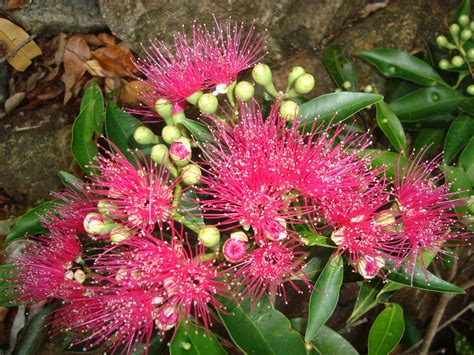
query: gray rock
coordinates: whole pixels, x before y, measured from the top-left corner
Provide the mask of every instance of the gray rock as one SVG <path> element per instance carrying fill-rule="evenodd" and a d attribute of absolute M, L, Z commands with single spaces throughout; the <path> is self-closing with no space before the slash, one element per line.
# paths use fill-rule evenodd
<path fill-rule="evenodd" d="M 76 32 L 83 33 L 99 31 L 106 29 L 106 25 L 101 15 L 97 0 L 32 0 L 31 3 L 26 2 L 25 6 L 18 10 L 8 12 L 9 17 L 31 34 L 41 32 L 52 35 L 61 32 Z"/>
<path fill-rule="evenodd" d="M 61 184 L 57 176 L 58 170 L 68 170 L 72 161 L 70 148 L 71 128 L 72 117 L 63 111 L 60 104 L 49 104 L 35 110 L 16 111 L 1 120 L 0 129 L 0 174 L 0 187 L 4 189 L 8 195 L 15 197 L 28 205 L 34 204 L 37 200 L 49 198 L 50 191 L 61 189 Z"/>

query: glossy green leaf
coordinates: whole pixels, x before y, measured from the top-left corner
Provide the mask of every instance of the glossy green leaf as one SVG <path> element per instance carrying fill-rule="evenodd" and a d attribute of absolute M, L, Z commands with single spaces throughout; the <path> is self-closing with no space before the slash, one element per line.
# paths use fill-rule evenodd
<path fill-rule="evenodd" d="M 447 129 L 451 123 L 455 119 L 454 115 L 449 114 L 445 114 L 437 115 L 429 117 L 429 119 L 423 121 L 409 122 L 403 122 L 404 129 L 407 131 L 420 131 L 424 129 Z"/>
<path fill-rule="evenodd" d="M 322 261 L 320 257 L 313 257 L 308 261 L 306 262 L 301 271 L 302 271 L 301 274 L 296 274 L 291 277 L 291 280 L 298 281 L 296 280 L 301 280 L 306 277 L 311 281 L 309 282 L 313 282 L 315 281 L 317 276 L 322 270 Z"/>
<path fill-rule="evenodd" d="M 416 138 L 414 144 L 414 150 L 418 152 L 425 148 L 425 156 L 431 156 L 435 154 L 441 150 L 443 145 L 443 139 L 445 135 L 445 129 L 435 129 L 425 129 L 421 131 Z"/>
<path fill-rule="evenodd" d="M 80 191 L 82 186 L 85 185 L 83 181 L 72 174 L 61 170 L 58 174 L 59 177 L 64 186 L 72 189 L 78 191 Z"/>
<path fill-rule="evenodd" d="M 250 302 L 247 297 L 240 305 L 229 299 L 222 299 L 222 303 L 227 307 L 226 312 L 219 312 L 219 316 L 236 346 L 244 353 L 258 355 L 263 354 L 288 355 L 286 354 L 306 355 L 306 350 L 305 345 L 299 333 L 292 329 L 289 320 L 280 312 L 271 307 L 267 297 L 263 296 L 259 304 L 254 304 L 252 312 Z"/>
<path fill-rule="evenodd" d="M 43 342 L 46 337 L 48 332 L 47 325 L 49 321 L 45 318 L 51 311 L 57 307 L 57 303 L 53 303 L 38 311 L 28 322 L 23 329 L 19 338 L 17 342 L 16 347 L 14 353 L 16 355 L 31 354 L 35 354 L 39 353 L 40 348 Z"/>
<path fill-rule="evenodd" d="M 452 112 L 457 108 L 459 104 L 466 100 L 460 93 L 452 89 L 438 86 L 421 88 L 406 95 L 390 103 L 390 107 L 400 120 L 402 122 L 412 122 L 428 120 L 433 116 Z"/>
<path fill-rule="evenodd" d="M 319 235 L 312 231 L 303 231 L 299 233 L 300 235 L 301 241 L 304 245 L 309 246 L 320 246 L 330 248 L 336 248 L 336 246 L 331 242 L 330 238 L 325 236 Z"/>
<path fill-rule="evenodd" d="M 5 239 L 4 244 L 6 245 L 10 244 L 13 240 L 24 238 L 28 234 L 38 234 L 43 233 L 47 231 L 41 224 L 40 219 L 48 213 L 58 202 L 58 200 L 53 200 L 42 203 L 34 208 L 33 208 L 26 213 L 19 219 Z"/>
<path fill-rule="evenodd" d="M 382 101 L 376 104 L 376 119 L 379 127 L 385 135 L 389 140 L 393 147 L 398 151 L 406 151 L 406 137 L 402 125 L 397 117 L 393 112 L 388 104 Z"/>
<path fill-rule="evenodd" d="M 80 112 L 87 109 L 89 104 L 92 103 L 93 108 L 92 106 L 91 110 L 94 114 L 93 118 L 94 120 L 94 129 L 98 135 L 102 134 L 103 130 L 103 126 L 105 117 L 104 106 L 104 101 L 102 93 L 100 88 L 97 83 L 94 82 L 86 89 L 82 98 L 80 108 Z"/>
<path fill-rule="evenodd" d="M 403 335 L 405 328 L 405 324 L 402 307 L 397 304 L 390 304 L 377 316 L 369 332 L 368 343 L 368 355 L 387 355 L 398 345 Z"/>
<path fill-rule="evenodd" d="M 352 313 L 347 321 L 347 324 L 352 324 L 357 320 L 364 314 L 379 304 L 379 300 L 378 302 L 377 297 L 381 289 L 382 285 L 381 279 L 368 282 L 366 281 L 361 283 L 357 299 Z"/>
<path fill-rule="evenodd" d="M 474 115 L 474 98 L 472 97 L 470 98 L 468 98 L 459 105 L 458 108 L 463 112 L 470 113 L 468 114 Z"/>
<path fill-rule="evenodd" d="M 359 354 L 355 348 L 342 336 L 338 333 L 330 328 L 325 326 L 322 326 L 316 335 L 312 342 L 314 346 L 313 353 L 324 355 L 328 354 L 335 355 L 355 355 Z"/>
<path fill-rule="evenodd" d="M 470 14 L 470 0 L 463 0 L 463 1 L 456 11 L 456 12 L 453 18 L 453 23 L 457 23 L 459 19 L 460 16 L 465 15 L 469 16 Z"/>
<path fill-rule="evenodd" d="M 362 153 L 365 155 L 369 155 L 371 158 L 371 167 L 374 169 L 384 167 L 384 172 L 389 179 L 394 179 L 396 174 L 398 174 L 401 172 L 401 168 L 407 164 L 407 158 L 402 156 L 398 153 L 388 151 L 373 149 L 367 149 Z"/>
<path fill-rule="evenodd" d="M 418 89 L 420 85 L 401 79 L 393 78 L 387 80 L 385 92 L 385 101 L 389 103 L 409 93 Z"/>
<path fill-rule="evenodd" d="M 445 139 L 444 148 L 444 160 L 446 164 L 450 164 L 454 159 L 457 155 L 464 147 L 474 135 L 474 118 L 468 114 L 462 113 L 452 122 L 449 128 Z"/>
<path fill-rule="evenodd" d="M 474 186 L 474 137 L 472 137 L 460 155 L 459 160 L 459 164 L 464 170 L 467 176 L 470 180 L 472 185 Z"/>
<path fill-rule="evenodd" d="M 375 94 L 360 93 L 344 92 L 339 93 L 332 93 L 323 95 L 309 101 L 300 106 L 300 113 L 298 117 L 300 119 L 304 119 L 306 123 L 306 126 L 311 126 L 315 119 L 321 122 L 331 123 L 335 124 L 343 121 L 365 108 L 383 100 L 383 96 Z"/>
<path fill-rule="evenodd" d="M 211 355 L 220 355 L 227 354 L 216 338 L 215 335 L 210 332 L 206 333 L 202 327 L 198 327 L 197 332 L 195 329 L 193 323 L 188 325 L 189 329 L 186 331 L 186 323 L 182 321 L 169 347 L 170 355 Z"/>
<path fill-rule="evenodd" d="M 328 71 L 336 84 L 337 85 L 342 88 L 345 81 L 351 83 L 351 88 L 347 91 L 358 91 L 359 87 L 356 73 L 351 63 L 344 57 L 341 49 L 339 45 L 330 45 L 325 48 L 323 55 L 323 61 Z"/>
<path fill-rule="evenodd" d="M 0 266 L 0 307 L 13 307 L 19 305 L 15 301 L 17 294 L 15 290 L 15 281 L 11 280 L 14 276 L 12 272 L 14 271 L 15 265 L 11 264 L 4 264 Z"/>
<path fill-rule="evenodd" d="M 328 261 L 315 284 L 310 299 L 309 307 L 308 324 L 305 335 L 305 341 L 311 341 L 333 313 L 336 307 L 339 298 L 339 294 L 343 278 L 343 266 L 342 257 L 334 254 Z"/>
<path fill-rule="evenodd" d="M 196 226 L 205 226 L 205 224 L 197 197 L 196 192 L 192 189 L 188 188 L 183 194 L 179 205 L 178 212 L 188 221 Z"/>
<path fill-rule="evenodd" d="M 422 60 L 407 53 L 406 52 L 394 49 L 376 49 L 359 52 L 356 54 L 366 60 L 373 65 L 385 76 L 391 78 L 400 78 L 425 86 L 432 86 L 438 84 L 448 86 L 435 70 L 428 64 Z"/>
<path fill-rule="evenodd" d="M 190 119 L 184 118 L 183 120 L 182 118 L 182 123 L 193 135 L 196 139 L 198 141 L 202 143 L 206 142 L 210 142 L 213 141 L 213 138 L 208 127 L 205 125 L 199 122 Z"/>

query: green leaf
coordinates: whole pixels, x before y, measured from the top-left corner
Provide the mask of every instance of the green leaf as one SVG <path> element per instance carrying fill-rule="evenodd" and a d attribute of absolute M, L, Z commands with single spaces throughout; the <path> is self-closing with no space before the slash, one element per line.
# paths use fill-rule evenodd
<path fill-rule="evenodd" d="M 322 326 L 319 331 L 316 335 L 312 342 L 314 346 L 314 350 L 318 353 L 322 355 L 330 354 L 333 355 L 355 355 L 359 354 L 357 351 L 345 338 L 335 331 L 325 326 Z"/>
<path fill-rule="evenodd" d="M 474 137 L 472 137 L 462 152 L 459 158 L 459 165 L 463 168 L 471 182 L 472 185 L 474 185 Z"/>
<path fill-rule="evenodd" d="M 460 16 L 465 15 L 469 16 L 470 14 L 470 0 L 464 0 L 460 6 L 458 8 L 453 18 L 453 23 L 458 23 L 459 18 Z"/>
<path fill-rule="evenodd" d="M 450 191 L 453 192 L 452 199 L 468 198 L 472 195 L 471 182 L 469 178 L 466 174 L 461 168 L 457 167 L 447 166 L 443 165 L 439 167 L 444 174 L 446 180 L 450 185 Z M 464 203 L 464 205 L 457 206 L 454 208 L 455 212 L 461 215 L 457 219 L 463 220 L 467 220 L 467 225 L 466 225 L 469 230 L 474 231 L 474 227 L 472 223 L 469 223 L 470 218 L 468 216 L 473 214 L 468 205 Z"/>
<path fill-rule="evenodd" d="M 404 132 L 403 127 L 397 117 L 393 112 L 388 104 L 382 101 L 376 104 L 376 119 L 379 127 L 383 132 L 393 146 L 397 151 L 406 151 L 406 137 Z"/>
<path fill-rule="evenodd" d="M 98 153 L 98 149 L 95 140 L 95 132 L 99 134 L 102 132 L 103 110 L 103 97 L 97 85 L 91 85 L 85 92 L 81 105 L 80 112 L 73 125 L 72 130 L 72 145 L 71 143 L 72 154 L 74 158 L 84 171 L 88 173 L 94 171 L 94 169 L 86 166 L 94 160 Z"/>
<path fill-rule="evenodd" d="M 72 189 L 77 191 L 81 191 L 81 187 L 85 184 L 84 183 L 83 181 L 72 174 L 61 170 L 58 174 L 59 177 L 64 186 Z"/>
<path fill-rule="evenodd" d="M 285 355 L 289 354 L 300 355 L 306 355 L 306 350 L 305 345 L 299 333 L 292 329 L 289 320 L 280 312 L 271 307 L 267 297 L 263 296 L 259 304 L 254 304 L 252 312 L 248 296 L 240 305 L 229 299 L 221 299 L 222 303 L 227 307 L 225 313 L 219 311 L 219 316 L 236 346 L 243 352 L 247 354 L 266 354 Z"/>
<path fill-rule="evenodd" d="M 328 261 L 314 286 L 314 288 L 311 294 L 309 306 L 308 325 L 306 330 L 305 339 L 306 342 L 311 341 L 335 310 L 339 296 L 340 289 L 342 284 L 343 276 L 342 257 L 335 254 Z"/>
<path fill-rule="evenodd" d="M 361 283 L 357 299 L 352 313 L 347 321 L 347 324 L 352 324 L 357 320 L 364 314 L 379 304 L 377 297 L 381 289 L 382 283 L 380 279 L 368 282 L 366 281 Z"/>
<path fill-rule="evenodd" d="M 15 290 L 15 281 L 11 280 L 14 276 L 12 272 L 16 266 L 13 264 L 4 264 L 0 266 L 0 307 L 13 307 L 19 305 L 14 301 L 17 297 L 17 293 Z"/>
<path fill-rule="evenodd" d="M 197 332 L 193 324 L 188 324 L 189 328 L 186 332 L 186 323 L 182 321 L 169 347 L 170 355 L 179 355 L 183 354 L 190 355 L 219 355 L 226 354 L 226 352 L 215 337 L 215 335 L 210 332 L 206 333 L 202 327 L 198 327 Z"/>
<path fill-rule="evenodd" d="M 382 167 L 386 167 L 384 171 L 388 179 L 394 179 L 396 174 L 401 172 L 401 170 L 408 162 L 407 158 L 402 156 L 398 153 L 387 151 L 375 149 L 367 149 L 361 154 L 365 155 L 369 155 L 371 159 L 371 167 L 374 169 Z"/>
<path fill-rule="evenodd" d="M 210 131 L 208 127 L 205 125 L 201 123 L 191 119 L 183 118 L 182 120 L 182 124 L 191 132 L 196 139 L 198 141 L 202 143 L 207 142 L 211 142 L 214 140 Z"/>
<path fill-rule="evenodd" d="M 405 325 L 402 306 L 396 304 L 390 304 L 377 316 L 369 332 L 368 343 L 368 355 L 385 355 L 390 353 L 399 343 L 404 333 Z"/>
<path fill-rule="evenodd" d="M 428 120 L 433 116 L 452 112 L 457 108 L 459 104 L 466 100 L 460 93 L 452 89 L 439 86 L 435 86 L 433 87 L 421 88 L 401 97 L 389 104 L 390 106 L 401 122 L 414 122 Z"/>
<path fill-rule="evenodd" d="M 450 164 L 454 159 L 457 155 L 464 147 L 474 135 L 474 117 L 470 116 L 471 115 L 465 113 L 461 113 L 451 124 L 448 130 L 445 141 L 444 146 L 444 160 L 446 164 Z"/>
<path fill-rule="evenodd" d="M 414 143 L 414 147 L 415 151 L 419 152 L 420 150 L 425 149 L 425 156 L 432 156 L 437 152 L 441 150 L 442 146 L 443 139 L 445 134 L 445 129 L 438 129 L 432 128 L 430 129 L 425 129 L 421 131 L 416 138 Z"/>
<path fill-rule="evenodd" d="M 303 231 L 299 233 L 300 235 L 301 241 L 304 245 L 309 246 L 316 246 L 314 245 L 330 248 L 336 248 L 336 246 L 331 242 L 329 238 L 325 236 L 319 235 L 312 231 Z"/>
<path fill-rule="evenodd" d="M 42 203 L 34 208 L 30 210 L 21 217 L 20 218 L 7 236 L 4 242 L 5 246 L 9 244 L 14 240 L 24 238 L 26 234 L 38 234 L 47 232 L 47 229 L 41 225 L 41 217 L 45 216 L 49 211 L 57 205 L 58 200 L 53 200 Z"/>
<path fill-rule="evenodd" d="M 34 315 L 32 319 L 28 321 L 21 333 L 16 345 L 14 353 L 16 355 L 31 354 L 35 354 L 39 353 L 40 348 L 43 342 L 46 337 L 48 332 L 47 327 L 49 321 L 45 318 L 50 312 L 58 306 L 57 303 L 52 303 L 39 311 Z"/>
<path fill-rule="evenodd" d="M 404 125 L 405 130 L 418 131 L 425 129 L 447 129 L 451 123 L 456 118 L 453 114 L 446 114 L 437 115 L 429 117 L 429 119 L 423 121 L 409 122 L 403 122 L 403 127 Z"/>
<path fill-rule="evenodd" d="M 300 112 L 298 118 L 305 120 L 306 126 L 311 126 L 314 120 L 323 121 L 327 123 L 331 122 L 333 124 L 341 122 L 352 116 L 363 109 L 367 107 L 383 100 L 383 96 L 375 94 L 360 93 L 344 92 L 339 93 L 332 93 L 323 95 L 309 101 L 300 106 Z"/>
<path fill-rule="evenodd" d="M 417 84 L 401 79 L 394 78 L 392 79 L 388 79 L 386 85 L 385 92 L 386 90 L 385 97 L 385 101 L 389 103 L 419 88 Z"/>
<path fill-rule="evenodd" d="M 385 76 L 391 78 L 400 78 L 425 86 L 432 86 L 439 84 L 446 86 L 447 85 L 435 70 L 428 64 L 422 60 L 407 53 L 396 49 L 377 49 L 359 52 L 356 54 L 363 58 L 373 65 Z"/>
<path fill-rule="evenodd" d="M 302 273 L 301 274 L 297 274 L 291 277 L 291 280 L 297 281 L 302 279 L 303 278 L 307 277 L 310 281 L 311 282 L 315 281 L 317 276 L 322 270 L 322 261 L 320 257 L 313 257 L 307 262 L 306 262 L 302 269 Z"/>
<path fill-rule="evenodd" d="M 455 335 L 455 341 L 454 343 L 455 347 L 456 355 L 470 355 L 474 354 L 474 346 L 469 342 L 468 338 L 457 331 L 452 327 L 451 328 L 452 330 Z"/>
<path fill-rule="evenodd" d="M 192 189 L 187 189 L 183 194 L 179 205 L 178 212 L 187 220 L 192 224 L 196 226 L 205 226 L 205 224 L 199 204 L 197 198 L 196 192 Z"/>
<path fill-rule="evenodd" d="M 458 108 L 463 112 L 470 113 L 468 114 L 474 115 L 474 98 L 470 97 L 472 98 L 468 98 L 459 105 Z"/>
<path fill-rule="evenodd" d="M 345 81 L 351 82 L 351 87 L 349 91 L 358 91 L 359 87 L 356 73 L 351 63 L 343 56 L 342 51 L 339 45 L 330 45 L 325 48 L 323 55 L 323 61 L 328 71 L 336 84 L 337 85 L 342 88 Z"/>

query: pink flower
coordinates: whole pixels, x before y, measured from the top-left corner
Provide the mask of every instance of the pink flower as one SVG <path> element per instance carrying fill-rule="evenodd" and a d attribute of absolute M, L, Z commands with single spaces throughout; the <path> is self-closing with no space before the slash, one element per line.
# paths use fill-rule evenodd
<path fill-rule="evenodd" d="M 98 167 L 100 174 L 92 177 L 92 184 L 94 188 L 94 193 L 108 199 L 111 205 L 109 214 L 130 228 L 138 227 L 152 230 L 157 223 L 161 224 L 168 219 L 173 207 L 171 206 L 174 186 L 177 182 L 169 183 L 169 172 L 164 166 L 158 166 L 147 158 L 137 156 L 131 152 L 128 153 L 134 158 L 134 164 L 130 163 L 127 159 L 117 148 L 111 145 L 116 153 L 108 151 L 98 157 Z"/>
<path fill-rule="evenodd" d="M 286 297 L 284 282 L 288 282 L 295 290 L 302 292 L 293 280 L 298 280 L 302 281 L 309 287 L 311 287 L 307 276 L 302 270 L 304 263 L 304 258 L 305 253 L 295 249 L 300 245 L 292 240 L 283 244 L 276 242 L 272 242 L 256 248 L 250 252 L 244 261 L 237 265 L 232 267 L 229 271 L 234 273 L 232 276 L 236 281 L 241 283 L 243 292 L 248 295 L 252 303 L 259 302 L 265 292 L 271 297 L 275 295 Z"/>

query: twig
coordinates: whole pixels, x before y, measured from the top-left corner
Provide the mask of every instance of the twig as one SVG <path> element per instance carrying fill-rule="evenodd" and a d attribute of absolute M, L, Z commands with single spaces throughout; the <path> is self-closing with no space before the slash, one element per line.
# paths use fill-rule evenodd
<path fill-rule="evenodd" d="M 0 63 L 4 63 L 5 62 L 15 55 L 22 49 L 32 41 L 36 38 L 37 35 L 35 34 L 31 35 L 31 36 L 21 43 L 11 51 L 6 54 L 2 57 L 0 59 Z"/>

